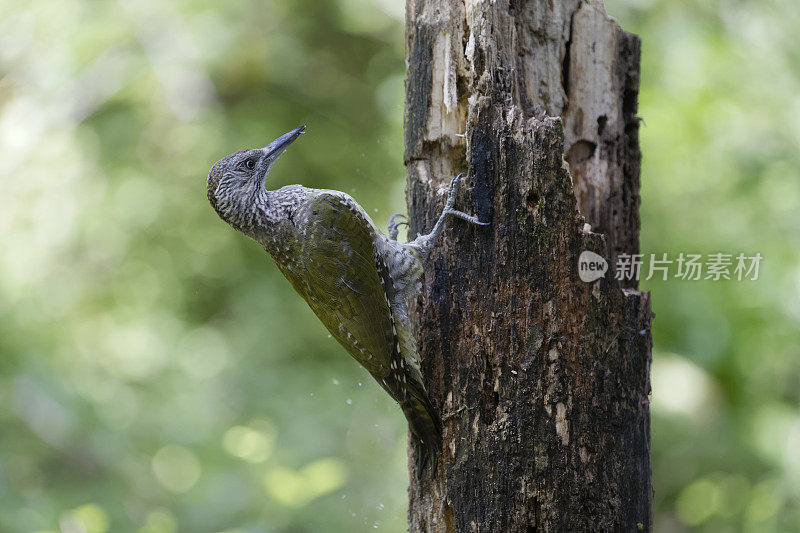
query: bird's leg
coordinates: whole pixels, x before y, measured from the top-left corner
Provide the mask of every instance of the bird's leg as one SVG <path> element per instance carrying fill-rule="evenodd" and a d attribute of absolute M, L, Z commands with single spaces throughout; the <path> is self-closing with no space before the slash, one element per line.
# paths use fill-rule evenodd
<path fill-rule="evenodd" d="M 420 235 L 413 241 L 409 243 L 409 245 L 423 252 L 429 248 L 436 237 L 441 233 L 447 216 L 450 215 L 465 220 L 470 223 L 483 226 L 490 225 L 490 223 L 479 221 L 477 217 L 468 214 L 454 209 L 456 195 L 459 183 L 464 174 L 462 173 L 452 179 L 449 186 L 448 192 L 448 196 L 445 207 L 436 223 L 430 233 L 426 235 Z"/>
<path fill-rule="evenodd" d="M 393 240 L 397 240 L 398 235 L 398 231 L 399 226 L 403 225 L 408 226 L 408 222 L 404 220 L 405 221 L 396 222 L 396 218 L 401 218 L 406 219 L 407 217 L 402 214 L 398 213 L 391 216 L 389 220 L 388 225 L 389 237 Z"/>

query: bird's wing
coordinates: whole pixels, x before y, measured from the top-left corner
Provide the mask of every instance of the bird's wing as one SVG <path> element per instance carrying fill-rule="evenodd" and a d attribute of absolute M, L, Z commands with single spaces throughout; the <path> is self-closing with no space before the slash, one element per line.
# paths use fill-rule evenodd
<path fill-rule="evenodd" d="M 383 262 L 375 252 L 371 222 L 353 200 L 346 196 L 327 192 L 321 192 L 312 196 L 297 215 L 302 221 L 298 228 L 303 234 L 300 240 L 300 254 L 306 281 L 303 296 L 332 335 L 376 378 L 385 378 L 391 371 L 391 360 L 399 354 L 397 336 L 382 279 L 388 279 Z"/>

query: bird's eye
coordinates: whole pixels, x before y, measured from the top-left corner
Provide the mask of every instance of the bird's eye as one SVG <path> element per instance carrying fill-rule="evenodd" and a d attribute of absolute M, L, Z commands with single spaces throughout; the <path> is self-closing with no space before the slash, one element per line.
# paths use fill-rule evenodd
<path fill-rule="evenodd" d="M 245 166 L 249 169 L 253 169 L 255 166 L 255 161 L 251 159 L 250 159 L 245 162 Z"/>

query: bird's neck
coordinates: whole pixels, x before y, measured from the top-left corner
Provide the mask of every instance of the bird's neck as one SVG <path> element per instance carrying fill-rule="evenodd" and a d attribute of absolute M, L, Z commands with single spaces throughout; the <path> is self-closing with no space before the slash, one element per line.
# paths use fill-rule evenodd
<path fill-rule="evenodd" d="M 268 227 L 280 220 L 282 213 L 280 212 L 279 203 L 277 200 L 277 191 L 271 191 L 261 186 L 256 193 L 253 205 L 253 220 L 259 226 Z"/>
<path fill-rule="evenodd" d="M 255 192 L 238 229 L 252 238 L 260 242 L 271 239 L 275 224 L 283 220 L 289 219 L 301 199 L 300 186 L 288 186 L 277 190 L 271 190 L 261 187 Z"/>

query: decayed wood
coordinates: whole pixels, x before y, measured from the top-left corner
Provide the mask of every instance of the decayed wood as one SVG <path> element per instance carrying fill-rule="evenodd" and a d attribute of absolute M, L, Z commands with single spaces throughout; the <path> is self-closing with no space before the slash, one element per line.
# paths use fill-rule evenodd
<path fill-rule="evenodd" d="M 612 260 L 617 253 L 638 253 L 639 161 L 637 108 L 639 39 L 619 29 L 599 1 L 407 0 L 406 162 L 412 234 L 429 229 L 443 206 L 442 188 L 455 173 L 470 173 L 457 205 L 493 223 L 486 229 L 454 221 L 429 263 L 415 312 L 423 369 L 431 396 L 444 421 L 443 449 L 435 478 L 411 474 L 409 517 L 410 531 L 632 531 L 651 528 L 649 425 L 650 308 L 648 295 L 614 280 L 612 272 L 592 284 L 578 279 L 578 256 L 587 249 Z"/>

